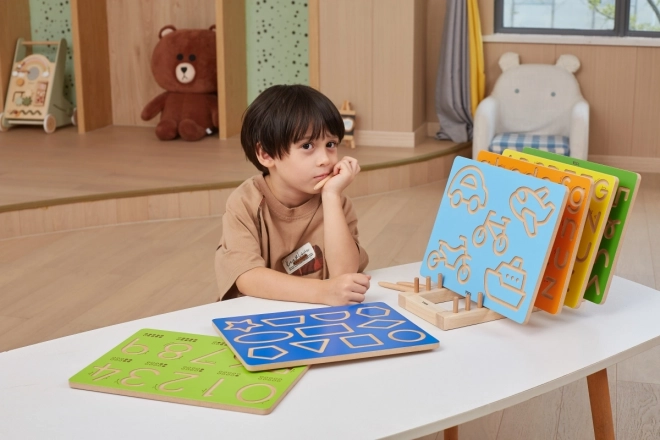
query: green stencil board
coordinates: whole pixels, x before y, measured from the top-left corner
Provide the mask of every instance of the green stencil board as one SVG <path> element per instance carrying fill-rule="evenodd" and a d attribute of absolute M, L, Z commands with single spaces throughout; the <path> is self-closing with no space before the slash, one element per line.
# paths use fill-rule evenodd
<path fill-rule="evenodd" d="M 607 174 L 618 177 L 619 184 L 605 228 L 585 292 L 584 298 L 598 304 L 604 303 L 606 298 L 611 280 L 613 276 L 627 226 L 627 220 L 632 210 L 642 178 L 638 173 L 596 163 L 555 154 L 526 147 L 523 152 L 533 155 L 558 161 L 563 163 L 576 165 L 582 168 Z"/>
<path fill-rule="evenodd" d="M 69 379 L 69 387 L 142 398 L 258 414 L 269 414 L 297 382 L 307 370 L 307 366 L 252 373 L 247 371 L 235 358 L 223 339 L 219 337 L 143 328 Z"/>

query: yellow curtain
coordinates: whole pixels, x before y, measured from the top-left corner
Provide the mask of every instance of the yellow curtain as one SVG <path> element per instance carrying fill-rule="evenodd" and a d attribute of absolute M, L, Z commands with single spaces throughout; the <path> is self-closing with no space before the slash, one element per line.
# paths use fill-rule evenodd
<path fill-rule="evenodd" d="M 477 0 L 468 0 L 468 29 L 469 51 L 470 89 L 471 105 L 472 115 L 475 115 L 477 106 L 480 101 L 484 99 L 485 91 L 485 79 L 484 66 L 483 43 L 482 39 L 480 19 Z"/>

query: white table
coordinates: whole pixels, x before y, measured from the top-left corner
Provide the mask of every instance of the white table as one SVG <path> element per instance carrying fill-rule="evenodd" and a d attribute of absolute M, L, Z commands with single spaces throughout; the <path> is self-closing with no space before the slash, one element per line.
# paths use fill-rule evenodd
<path fill-rule="evenodd" d="M 410 280 L 418 274 L 418 263 L 374 271 L 368 301 L 385 301 L 440 340 L 440 348 L 434 351 L 313 366 L 270 415 L 262 416 L 70 389 L 67 379 L 142 327 L 215 335 L 211 320 L 218 317 L 312 308 L 318 306 L 245 298 L 222 302 L 134 321 L 0 353 L 0 439 L 42 438 L 57 439 L 207 438 L 213 436 L 224 438 L 413 438 L 455 426 L 524 401 L 590 375 L 590 390 L 607 394 L 607 381 L 597 372 L 660 343 L 660 292 L 620 278 L 614 278 L 606 305 L 586 303 L 578 310 L 566 310 L 554 317 L 541 312 L 534 313 L 528 325 L 522 326 L 506 319 L 445 332 L 397 306 L 397 292 L 378 287 L 377 282 Z M 600 415 L 607 422 L 609 408 Z"/>

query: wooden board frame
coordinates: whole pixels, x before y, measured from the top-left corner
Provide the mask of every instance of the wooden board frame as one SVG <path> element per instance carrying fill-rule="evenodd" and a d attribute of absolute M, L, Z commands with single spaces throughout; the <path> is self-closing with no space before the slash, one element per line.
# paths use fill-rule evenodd
<path fill-rule="evenodd" d="M 480 291 L 484 296 L 484 306 L 520 324 L 526 324 L 530 318 L 550 254 L 567 201 L 568 189 L 563 185 L 458 156 L 454 161 L 420 268 L 420 275 L 434 277 L 438 274 L 444 275 L 444 286 L 462 296 L 476 297 Z"/>
<path fill-rule="evenodd" d="M 282 312 L 226 317 L 212 320 L 214 326 L 240 361 L 248 371 L 259 371 L 303 365 L 311 365 L 431 350 L 439 346 L 438 340 L 384 302 L 373 302 L 344 306 L 326 307 Z"/>
<path fill-rule="evenodd" d="M 613 175 L 597 171 L 535 155 L 510 149 L 506 149 L 501 155 L 535 164 L 573 173 L 590 178 L 594 181 L 592 197 L 586 222 L 584 226 L 579 248 L 564 305 L 573 308 L 578 308 L 582 303 L 600 247 L 600 243 L 605 232 L 610 213 L 619 185 L 619 178 Z M 603 304 L 606 298 L 606 290 L 597 303 Z M 593 298 L 587 300 L 595 302 Z"/>
<path fill-rule="evenodd" d="M 138 331 L 68 379 L 71 388 L 154 400 L 264 415 L 271 413 L 306 372 L 308 367 L 304 366 L 296 368 L 250 373 L 234 358 L 225 341 L 221 337 L 145 328 Z"/>
<path fill-rule="evenodd" d="M 485 151 L 480 151 L 477 160 L 496 166 L 540 178 L 566 186 L 569 190 L 569 196 L 560 222 L 559 229 L 551 250 L 552 257 L 548 262 L 541 283 L 540 291 L 536 298 L 535 306 L 551 314 L 561 314 L 577 255 L 581 237 L 587 218 L 588 210 L 593 191 L 592 179 L 585 177 L 497 154 Z"/>
<path fill-rule="evenodd" d="M 506 317 L 481 305 L 479 301 L 475 304 L 470 297 L 465 297 L 465 308 L 458 310 L 458 300 L 464 297 L 442 286 L 442 282 L 438 283 L 435 288 L 431 288 L 430 277 L 427 277 L 426 289 L 422 291 L 417 278 L 415 283 L 397 282 L 398 283 L 379 282 L 379 286 L 400 291 L 398 299 L 398 305 L 444 331 L 488 322 L 505 318 Z M 448 310 L 437 304 L 454 301 L 454 310 Z"/>
<path fill-rule="evenodd" d="M 558 155 L 551 153 L 525 147 L 522 152 L 553 160 L 564 163 L 575 165 L 588 170 L 596 171 L 615 176 L 620 180 L 598 250 L 584 294 L 584 298 L 596 303 L 601 303 L 605 301 L 616 267 L 627 228 L 630 223 L 628 220 L 634 205 L 642 178 L 638 173 L 597 163 Z"/>

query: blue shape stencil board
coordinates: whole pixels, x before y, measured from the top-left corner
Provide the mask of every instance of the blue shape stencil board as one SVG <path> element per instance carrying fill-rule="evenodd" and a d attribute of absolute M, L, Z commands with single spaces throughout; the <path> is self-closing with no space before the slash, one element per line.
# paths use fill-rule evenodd
<path fill-rule="evenodd" d="M 484 299 L 483 305 L 519 323 L 526 323 L 529 319 L 567 198 L 567 190 L 565 186 L 461 157 L 456 157 L 452 168 L 420 270 L 421 275 L 435 277 L 441 272 L 444 287 L 464 296 L 469 292 L 474 300 L 481 291 Z"/>
<path fill-rule="evenodd" d="M 376 302 L 342 306 L 214 319 L 213 324 L 248 371 L 254 371 L 347 360 L 434 349 L 439 345 L 439 341 L 417 326 L 385 303 Z"/>

